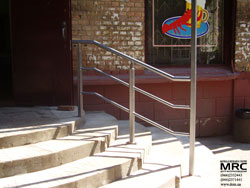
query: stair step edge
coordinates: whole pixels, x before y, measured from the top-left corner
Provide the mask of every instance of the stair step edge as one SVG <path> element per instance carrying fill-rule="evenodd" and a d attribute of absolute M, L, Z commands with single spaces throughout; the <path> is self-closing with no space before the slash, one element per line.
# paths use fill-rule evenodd
<path fill-rule="evenodd" d="M 0 157 L 3 157 L 0 160 L 0 165 L 1 169 L 0 176 L 1 177 L 11 176 L 23 173 L 27 173 L 45 169 L 57 166 L 63 164 L 104 151 L 110 144 L 110 143 L 114 142 L 114 138 L 116 137 L 117 127 L 114 127 L 114 129 L 103 131 L 102 129 L 102 133 L 82 133 L 78 130 L 77 134 L 70 136 L 53 140 L 47 141 L 29 145 L 10 148 L 0 150 Z"/>
<path fill-rule="evenodd" d="M 79 185 L 87 187 L 91 182 L 95 184 L 91 187 L 99 187 L 103 185 L 119 179 L 123 178 L 127 176 L 133 172 L 141 168 L 142 164 L 141 156 L 138 151 L 132 150 L 131 153 L 119 152 L 116 153 L 109 151 L 104 152 L 82 159 L 56 167 L 36 172 L 26 174 L 3 178 L 0 179 L 1 186 L 6 187 L 17 187 L 25 185 L 30 185 L 30 187 L 39 187 L 37 186 L 46 187 L 68 187 L 76 187 Z M 130 154 L 134 152 L 134 155 Z"/>
<path fill-rule="evenodd" d="M 67 121 L 59 123 L 52 124 L 48 124 L 36 126 L 27 126 L 29 127 L 2 129 L 0 131 L 0 149 L 13 147 L 36 143 L 49 140 L 66 136 L 71 135 L 79 125 L 83 122 L 83 118 L 78 118 L 74 119 L 70 119 Z"/>

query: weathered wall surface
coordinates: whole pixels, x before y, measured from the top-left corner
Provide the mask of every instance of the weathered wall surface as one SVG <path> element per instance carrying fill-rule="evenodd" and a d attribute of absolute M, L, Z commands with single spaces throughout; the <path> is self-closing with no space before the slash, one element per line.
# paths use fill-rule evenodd
<path fill-rule="evenodd" d="M 144 0 L 72 0 L 72 31 L 73 39 L 81 39 L 96 40 L 143 61 L 145 56 L 144 52 L 145 46 L 144 37 L 145 39 L 145 27 L 144 14 L 145 16 Z M 197 119 L 196 123 L 197 131 L 197 136 L 210 136 L 227 134 L 232 130 L 233 126 L 234 111 L 239 108 L 250 108 L 250 77 L 249 73 L 241 73 L 241 76 L 234 80 L 206 81 L 198 82 L 197 101 Z M 177 131 L 189 131 L 189 110 L 173 110 L 137 93 L 136 96 L 136 111 L 149 118 L 165 126 Z M 238 71 L 250 71 L 250 0 L 237 0 L 236 30 L 235 37 L 235 69 Z M 83 60 L 84 66 L 95 66 L 106 71 L 110 71 L 115 73 L 120 72 L 127 74 L 128 62 L 98 48 L 90 46 L 83 46 L 84 59 Z M 153 84 L 144 82 L 144 84 L 137 84 L 137 86 L 160 97 L 176 104 L 189 104 L 190 85 L 186 83 L 155 83 Z M 95 91 L 127 107 L 128 107 L 128 90 L 125 86 L 110 84 L 93 85 L 89 84 L 84 86 L 84 91 Z M 119 119 L 128 119 L 128 114 L 94 96 L 84 96 L 84 110 L 103 110 Z M 75 64 L 77 57 L 77 49 L 73 46 L 73 59 Z"/>
<path fill-rule="evenodd" d="M 144 30 L 144 0 L 72 0 L 72 38 L 79 40 L 96 40 L 104 44 L 120 51 L 137 59 L 144 61 L 144 37 L 145 39 Z M 101 49 L 92 46 L 83 47 L 83 53 L 84 55 L 83 60 L 84 66 L 92 67 L 95 66 L 103 70 L 107 70 L 111 71 L 118 70 L 125 70 L 129 68 L 129 65 L 127 61 Z M 76 48 L 73 46 L 73 56 L 74 66 L 76 63 L 77 57 Z"/>
<path fill-rule="evenodd" d="M 236 33 L 235 37 L 236 41 L 235 46 L 235 67 L 236 71 L 250 71 L 250 0 L 237 0 L 236 21 Z"/>
<path fill-rule="evenodd" d="M 232 81 L 218 81 L 214 82 L 210 81 L 208 82 L 198 82 L 197 97 L 197 106 L 196 135 L 199 136 L 210 136 L 223 135 L 227 134 L 231 131 L 233 122 L 232 110 L 233 106 L 233 102 Z M 172 109 L 164 105 L 141 94 L 136 93 L 135 100 L 136 98 L 136 107 L 135 105 L 136 112 L 163 125 L 164 126 L 176 131 L 180 131 L 189 132 L 189 120 L 190 114 L 189 110 Z M 190 84 L 186 83 L 172 83 L 137 84 L 138 87 L 144 90 L 173 103 L 174 104 L 190 104 Z M 128 100 L 129 102 L 128 88 L 121 85 L 95 85 L 91 86 L 84 86 L 86 91 L 95 91 L 120 104 L 128 108 L 129 106 Z M 128 120 L 129 117 L 127 113 L 94 96 L 84 95 L 83 102 L 84 100 L 84 108 L 86 111 L 97 110 L 102 110 L 113 115 L 118 119 L 123 119 Z M 145 123 L 138 119 L 137 119 L 135 120 L 143 124 Z"/>
<path fill-rule="evenodd" d="M 245 108 L 249 109 L 250 107 L 250 52 L 250 0 L 237 0 L 236 21 L 236 33 L 235 37 L 236 41 L 235 46 L 235 70 L 241 72 L 245 71 L 243 72 L 245 73 L 241 73 L 239 78 L 234 81 L 234 110 L 240 109 L 241 108 Z"/>

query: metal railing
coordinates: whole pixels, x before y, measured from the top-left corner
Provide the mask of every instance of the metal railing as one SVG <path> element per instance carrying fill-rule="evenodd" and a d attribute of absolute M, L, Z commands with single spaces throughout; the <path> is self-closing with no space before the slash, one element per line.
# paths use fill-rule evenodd
<path fill-rule="evenodd" d="M 196 61 L 197 52 L 196 48 L 197 44 L 197 34 L 196 28 L 196 21 L 197 17 L 196 12 L 196 0 L 192 0 L 192 20 L 191 59 L 191 76 L 176 76 L 172 75 L 154 67 L 136 59 L 118 51 L 114 49 L 104 45 L 94 40 L 72 40 L 73 43 L 78 45 L 78 110 L 78 115 L 82 117 L 83 103 L 82 94 L 94 95 L 99 97 L 113 105 L 129 113 L 130 131 L 130 143 L 135 143 L 135 117 L 136 117 L 152 125 L 161 129 L 166 132 L 174 135 L 189 136 L 190 144 L 189 167 L 189 175 L 194 175 L 194 156 L 195 140 L 196 106 L 196 76 L 197 68 Z M 158 97 L 135 86 L 135 73 L 134 64 L 140 65 L 147 69 L 152 71 L 155 73 L 173 81 L 184 82 L 191 82 L 191 88 L 190 105 L 179 105 L 173 104 Z M 135 112 L 135 91 L 139 92 L 163 104 L 175 109 L 186 109 L 190 110 L 190 133 L 178 132 L 169 129 Z M 129 83 L 126 82 L 114 76 L 108 74 L 99 69 L 95 68 L 90 68 L 82 67 L 82 51 L 81 44 L 90 44 L 95 45 L 105 50 L 115 54 L 128 60 L 130 64 L 129 79 Z M 129 88 L 129 109 L 111 100 L 96 92 L 86 92 L 82 90 L 82 70 L 93 70 L 98 72 L 120 83 Z"/>
<path fill-rule="evenodd" d="M 173 131 L 135 112 L 135 91 L 136 91 L 145 95 L 152 99 L 153 99 L 165 105 L 175 109 L 183 109 L 190 110 L 190 105 L 179 105 L 173 104 L 165 100 L 150 93 L 135 86 L 135 75 L 134 64 L 136 63 L 168 79 L 175 81 L 190 82 L 190 76 L 174 76 L 152 66 L 133 58 L 114 49 L 106 46 L 96 41 L 92 40 L 75 40 L 72 42 L 78 44 L 78 83 L 79 93 L 78 91 L 79 108 L 78 115 L 81 116 L 82 112 L 82 108 L 83 104 L 81 94 L 95 95 L 123 110 L 129 113 L 130 125 L 130 143 L 134 143 L 134 128 L 135 116 L 140 119 L 149 123 L 171 134 L 176 135 L 185 136 L 189 136 L 189 133 L 179 132 Z M 81 44 L 93 44 L 113 53 L 119 56 L 127 59 L 133 62 L 130 62 L 129 83 L 126 82 L 114 76 L 110 75 L 99 69 L 94 67 L 95 68 L 83 67 L 81 66 L 82 60 Z M 95 71 L 108 77 L 109 78 L 114 80 L 129 88 L 129 109 L 107 98 L 96 92 L 86 92 L 82 90 L 82 70 L 90 71 L 89 70 Z"/>
<path fill-rule="evenodd" d="M 112 48 L 106 46 L 96 41 L 92 40 L 74 40 L 73 43 L 78 44 L 78 86 L 79 90 L 78 95 L 78 115 L 81 116 L 83 108 L 83 103 L 82 94 L 93 95 L 97 96 L 101 98 L 107 102 L 129 113 L 130 131 L 130 144 L 135 142 L 134 138 L 135 124 L 135 117 L 136 117 L 152 125 L 157 127 L 166 132 L 170 134 L 184 136 L 189 136 L 189 133 L 179 132 L 174 131 L 167 128 L 135 112 L 135 91 L 145 95 L 165 105 L 175 109 L 184 109 L 189 110 L 191 109 L 190 105 L 179 105 L 173 104 L 161 98 L 154 95 L 135 86 L 135 79 L 134 64 L 136 63 L 168 79 L 175 81 L 190 82 L 191 80 L 189 76 L 174 76 L 154 67 L 151 66 L 118 51 Z M 93 44 L 100 47 L 121 57 L 123 57 L 131 61 L 130 64 L 129 79 L 129 83 L 126 82 L 97 68 L 82 67 L 82 51 L 81 44 Z M 111 100 L 96 92 L 87 92 L 82 90 L 82 70 L 88 71 L 90 70 L 95 71 L 103 75 L 107 76 L 107 77 L 116 81 L 129 88 L 129 109 L 119 104 L 112 100 Z"/>

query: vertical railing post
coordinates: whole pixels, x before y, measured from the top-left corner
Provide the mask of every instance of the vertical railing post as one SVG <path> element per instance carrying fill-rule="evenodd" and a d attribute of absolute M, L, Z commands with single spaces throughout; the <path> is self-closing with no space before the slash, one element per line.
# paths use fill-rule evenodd
<path fill-rule="evenodd" d="M 77 66 L 78 64 L 77 68 L 78 72 L 78 117 L 82 117 L 83 105 L 82 91 L 82 68 L 81 70 L 82 64 L 82 50 L 81 45 L 82 44 L 78 43 L 78 61 Z"/>
<path fill-rule="evenodd" d="M 189 167 L 189 175 L 192 176 L 194 175 L 194 168 L 195 148 L 195 141 L 196 121 L 196 84 L 197 64 L 197 31 L 196 27 L 197 23 L 197 4 L 196 0 L 192 0 L 192 11 L 191 30 L 192 34 L 191 41 L 191 84 L 190 88 L 191 92 L 190 101 L 190 108 L 191 106 L 190 113 L 190 148 Z"/>
<path fill-rule="evenodd" d="M 135 84 L 135 76 L 134 63 L 132 62 L 130 62 L 129 85 L 129 114 L 130 130 L 130 141 L 129 141 L 131 144 L 135 142 L 134 140 L 135 138 L 134 133 L 135 135 L 135 114 L 134 116 L 135 108 L 135 92 L 134 88 Z"/>

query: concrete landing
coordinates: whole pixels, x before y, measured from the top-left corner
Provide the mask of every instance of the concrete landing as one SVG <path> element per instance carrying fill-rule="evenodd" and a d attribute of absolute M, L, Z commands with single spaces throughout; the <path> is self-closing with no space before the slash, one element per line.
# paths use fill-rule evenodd
<path fill-rule="evenodd" d="M 77 119 L 78 111 L 77 112 L 77 107 L 72 111 L 63 111 L 57 110 L 57 107 L 41 107 L 38 106 L 34 107 L 0 107 L 0 129 L 9 128 L 17 128 L 28 127 L 30 126 L 34 128 L 37 126 L 38 127 L 42 125 L 49 124 L 58 124 Z"/>
<path fill-rule="evenodd" d="M 67 136 L 73 133 L 73 132 L 79 124 L 83 123 L 84 118 L 77 118 L 77 108 L 73 111 L 61 111 L 57 110 L 57 107 L 0 107 L 0 148 L 5 148 L 31 144 L 39 142 L 62 137 Z"/>

